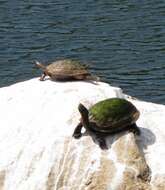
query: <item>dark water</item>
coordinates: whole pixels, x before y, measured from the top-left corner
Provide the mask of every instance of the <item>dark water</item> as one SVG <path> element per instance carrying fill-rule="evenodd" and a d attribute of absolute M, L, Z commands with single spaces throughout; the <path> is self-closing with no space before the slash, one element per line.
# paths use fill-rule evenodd
<path fill-rule="evenodd" d="M 14 83 L 32 78 L 40 75 L 40 71 L 34 69 L 33 60 L 39 60 L 45 62 L 64 57 L 75 58 L 87 62 L 92 72 L 102 77 L 102 79 L 112 84 L 123 88 L 124 92 L 144 100 L 165 104 L 165 0 L 77 0 L 0 0 L 0 87 L 6 86 Z"/>

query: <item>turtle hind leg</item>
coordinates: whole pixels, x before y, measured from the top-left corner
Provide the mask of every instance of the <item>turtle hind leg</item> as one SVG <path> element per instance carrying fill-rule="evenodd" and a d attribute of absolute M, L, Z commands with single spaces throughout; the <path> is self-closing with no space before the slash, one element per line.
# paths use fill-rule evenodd
<path fill-rule="evenodd" d="M 135 135 L 140 136 L 141 132 L 137 125 L 135 124 L 137 123 L 135 123 L 131 125 L 129 131 L 134 133 Z"/>
<path fill-rule="evenodd" d="M 96 134 L 96 139 L 98 143 L 100 148 L 104 150 L 108 149 L 108 147 L 106 143 L 105 137 L 100 134 Z"/>
<path fill-rule="evenodd" d="M 95 75 L 89 74 L 91 75 L 88 75 L 84 78 L 87 80 L 98 81 L 102 81 L 99 79 L 101 78 Z"/>
<path fill-rule="evenodd" d="M 72 136 L 77 139 L 81 137 L 82 135 L 81 130 L 83 126 L 81 121 L 76 127 L 74 131 Z"/>

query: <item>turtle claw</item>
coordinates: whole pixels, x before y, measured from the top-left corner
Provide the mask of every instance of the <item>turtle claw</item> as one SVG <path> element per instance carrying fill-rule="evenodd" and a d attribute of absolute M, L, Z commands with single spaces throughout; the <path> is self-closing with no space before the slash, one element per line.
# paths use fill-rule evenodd
<path fill-rule="evenodd" d="M 136 124 L 133 124 L 131 128 L 130 127 L 130 132 L 133 132 L 135 135 L 140 136 L 141 132 L 139 128 L 138 128 Z"/>
<path fill-rule="evenodd" d="M 41 76 L 39 80 L 41 81 L 45 81 L 44 80 Z"/>
<path fill-rule="evenodd" d="M 106 141 L 103 137 L 97 136 L 96 137 L 96 138 L 98 142 L 100 148 L 104 150 L 107 150 L 108 148 L 107 143 L 106 145 Z"/>
<path fill-rule="evenodd" d="M 102 150 L 107 150 L 108 148 L 106 142 L 105 144 L 105 140 L 104 142 L 99 142 L 99 145 Z"/>
<path fill-rule="evenodd" d="M 139 130 L 138 128 L 134 130 L 134 134 L 138 136 L 140 136 L 141 133 L 140 128 Z"/>
<path fill-rule="evenodd" d="M 81 133 L 73 133 L 73 135 L 72 135 L 75 139 L 79 139 L 82 135 Z"/>

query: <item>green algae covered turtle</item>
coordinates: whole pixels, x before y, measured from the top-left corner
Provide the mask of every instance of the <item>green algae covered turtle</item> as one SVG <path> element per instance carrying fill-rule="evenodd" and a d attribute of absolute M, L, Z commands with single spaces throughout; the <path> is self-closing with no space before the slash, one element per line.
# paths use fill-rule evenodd
<path fill-rule="evenodd" d="M 139 117 L 140 113 L 134 105 L 130 102 L 124 99 L 118 98 L 111 98 L 99 102 L 94 105 L 88 110 L 87 109 L 84 105 L 80 104 L 79 103 L 78 109 L 81 115 L 81 119 L 80 122 L 75 129 L 72 137 L 79 138 L 82 136 L 81 130 L 84 125 L 85 130 L 93 131 L 95 134 L 99 144 L 102 149 L 107 149 L 107 146 L 104 137 L 108 134 L 115 133 L 126 130 L 129 130 L 133 132 L 138 135 L 140 135 L 140 131 L 135 122 L 136 122 Z"/>
<path fill-rule="evenodd" d="M 39 80 L 43 81 L 44 80 L 46 76 L 48 76 L 53 80 L 65 81 L 72 80 L 91 80 L 98 81 L 99 79 L 99 77 L 91 75 L 86 66 L 80 63 L 79 61 L 70 59 L 65 59 L 61 60 L 55 61 L 50 64 L 46 66 L 41 63 L 37 61 L 35 61 L 36 65 L 43 70 L 43 73 Z"/>

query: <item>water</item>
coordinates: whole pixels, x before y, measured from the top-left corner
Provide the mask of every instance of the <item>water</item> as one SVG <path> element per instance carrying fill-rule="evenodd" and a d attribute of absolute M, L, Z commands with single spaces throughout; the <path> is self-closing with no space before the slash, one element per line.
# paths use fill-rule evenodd
<path fill-rule="evenodd" d="M 0 0 L 0 87 L 6 86 L 17 82 L 26 80 L 40 75 L 40 71 L 34 68 L 33 60 L 39 60 L 46 63 L 55 59 L 64 58 L 75 58 L 87 62 L 92 73 L 99 75 L 103 80 L 113 85 L 122 87 L 124 92 L 141 99 L 144 100 L 165 104 L 165 37 L 165 0 L 131 0 L 88 0 L 84 1 L 80 0 L 13 0 Z"/>

